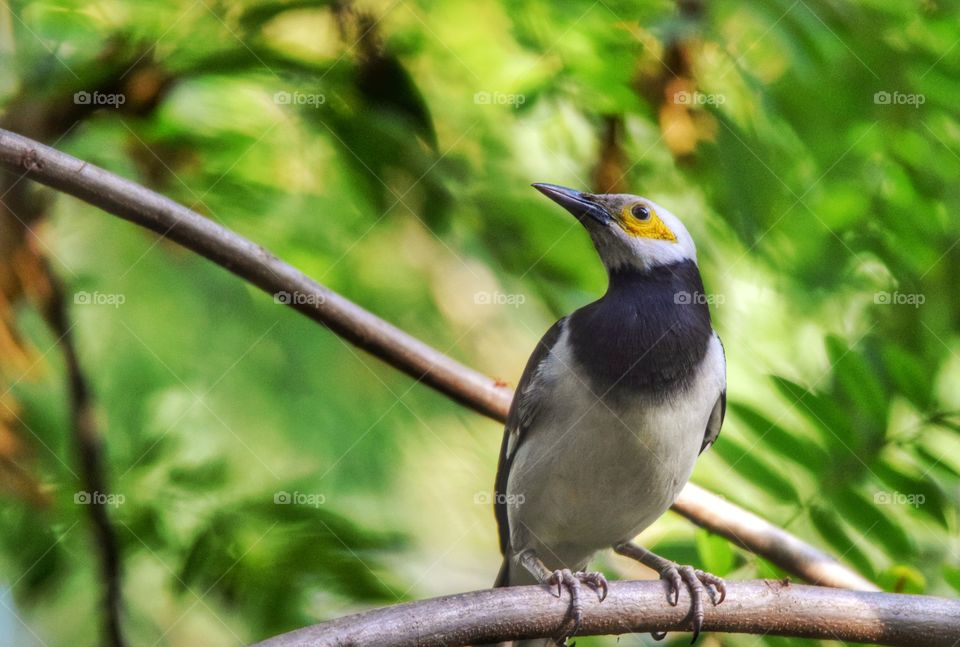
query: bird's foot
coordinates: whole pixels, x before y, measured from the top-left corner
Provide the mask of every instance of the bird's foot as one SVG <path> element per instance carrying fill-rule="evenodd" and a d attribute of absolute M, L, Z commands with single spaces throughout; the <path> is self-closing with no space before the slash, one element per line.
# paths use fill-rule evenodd
<path fill-rule="evenodd" d="M 697 640 L 702 627 L 704 616 L 704 606 L 703 597 L 706 589 L 715 607 L 724 601 L 726 593 L 726 587 L 723 579 L 710 573 L 695 569 L 691 566 L 681 566 L 671 563 L 660 571 L 661 579 L 667 583 L 667 600 L 673 606 L 677 606 L 681 587 L 685 585 L 690 593 L 691 599 L 692 636 L 691 644 Z M 661 640 L 666 636 L 666 632 L 658 632 L 651 635 L 657 640 Z"/>
<path fill-rule="evenodd" d="M 568 569 L 561 569 L 553 572 L 545 582 L 549 585 L 557 587 L 557 597 L 562 597 L 562 592 L 565 587 L 569 591 L 571 600 L 568 613 L 573 622 L 573 628 L 568 634 L 556 641 L 560 645 L 564 645 L 567 637 L 571 636 L 579 631 L 582 623 L 583 613 L 582 589 L 581 584 L 585 584 L 596 591 L 601 602 L 607 597 L 608 585 L 606 578 L 600 572 L 572 572 Z"/>
<path fill-rule="evenodd" d="M 601 602 L 608 596 L 608 584 L 604 576 L 597 572 L 573 572 L 568 569 L 562 569 L 550 571 L 532 548 L 519 553 L 516 557 L 517 563 L 523 566 L 540 582 L 549 586 L 557 586 L 557 598 L 562 597 L 564 587 L 570 592 L 570 602 L 568 614 L 573 621 L 573 628 L 556 639 L 557 644 L 561 646 L 565 645 L 566 639 L 579 631 L 582 623 L 583 613 L 582 588 L 581 584 L 585 584 L 596 591 Z"/>

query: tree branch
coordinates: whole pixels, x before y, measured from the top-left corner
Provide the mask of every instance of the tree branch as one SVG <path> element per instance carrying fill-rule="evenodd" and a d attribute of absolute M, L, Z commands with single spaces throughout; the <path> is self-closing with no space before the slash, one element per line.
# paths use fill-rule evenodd
<path fill-rule="evenodd" d="M 445 355 L 316 282 L 252 242 L 173 201 L 146 188 L 28 138 L 0 128 L 0 165 L 74 196 L 115 215 L 153 231 L 201 255 L 273 295 L 284 293 L 298 297 L 287 299 L 289 305 L 364 350 L 471 409 L 501 422 L 505 419 L 513 391 Z M 701 488 L 688 484 L 673 508 L 697 524 L 732 541 L 811 583 L 865 590 L 878 590 L 872 583 L 829 556 L 783 530 Z"/>
<path fill-rule="evenodd" d="M 704 631 L 774 635 L 915 647 L 954 645 L 960 638 L 960 601 L 924 596 L 852 591 L 793 584 L 785 581 L 757 580 L 727 582 L 727 599 L 717 607 L 707 604 Z M 344 617 L 270 638 L 255 647 L 339 647 L 345 645 L 389 647 L 443 647 L 558 635 L 570 624 L 566 616 L 569 598 L 557 598 L 542 587 L 527 586 L 486 590 L 402 604 Z M 689 596 L 683 592 L 676 608 L 666 603 L 662 581 L 621 581 L 610 583 L 610 596 L 601 604 L 591 592 L 585 596 L 583 624 L 577 635 L 600 635 L 650 632 L 656 630 L 689 631 Z"/>
<path fill-rule="evenodd" d="M 105 497 L 109 491 L 108 487 L 102 436 L 97 429 L 89 383 L 82 369 L 73 336 L 73 327 L 68 320 L 68 306 L 62 285 L 44 258 L 43 266 L 50 283 L 50 299 L 45 317 L 55 335 L 62 350 L 66 367 L 72 439 L 79 463 L 81 485 L 88 491 L 77 494 L 85 495 L 87 512 L 93 531 L 94 544 L 104 588 L 103 609 L 103 642 L 110 647 L 124 647 L 126 643 L 123 636 L 121 624 L 121 597 L 122 593 L 120 548 L 108 515 Z"/>

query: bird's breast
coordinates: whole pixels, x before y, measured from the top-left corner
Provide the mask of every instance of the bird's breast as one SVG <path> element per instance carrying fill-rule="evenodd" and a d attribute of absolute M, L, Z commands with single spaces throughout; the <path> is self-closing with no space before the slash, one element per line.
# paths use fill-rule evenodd
<path fill-rule="evenodd" d="M 595 551 L 632 538 L 661 515 L 671 505 L 690 476 L 702 442 L 704 431 L 721 386 L 722 366 L 718 377 L 717 363 L 723 359 L 718 342 L 712 343 L 683 390 L 672 395 L 653 397 L 641 392 L 616 398 L 595 391 L 583 374 L 584 368 L 571 350 L 569 336 L 564 334 L 558 342 L 546 366 L 540 413 L 517 451 L 506 489 L 514 504 L 508 511 L 514 547 L 531 542 L 568 557 L 584 552 L 584 559 Z"/>

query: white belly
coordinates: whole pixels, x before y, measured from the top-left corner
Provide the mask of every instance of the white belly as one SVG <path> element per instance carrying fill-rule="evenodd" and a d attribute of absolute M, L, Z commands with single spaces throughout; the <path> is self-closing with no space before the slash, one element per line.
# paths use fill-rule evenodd
<path fill-rule="evenodd" d="M 615 404 L 591 392 L 587 385 L 569 377 L 572 357 L 562 352 L 561 341 L 555 371 L 569 379 L 547 380 L 546 401 L 517 451 L 507 485 L 509 523 L 513 551 L 535 548 L 548 567 L 582 568 L 594 552 L 633 538 L 667 510 L 689 479 L 700 450 L 710 415 L 723 387 L 723 361 L 718 339 L 713 338 L 702 366 L 681 397 L 645 405 L 639 399 L 625 411 L 610 411 Z"/>

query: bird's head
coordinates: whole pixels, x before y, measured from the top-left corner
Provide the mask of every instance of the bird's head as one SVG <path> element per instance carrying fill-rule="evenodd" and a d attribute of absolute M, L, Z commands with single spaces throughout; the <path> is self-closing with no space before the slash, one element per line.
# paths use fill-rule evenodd
<path fill-rule="evenodd" d="M 693 240 L 680 220 L 665 208 L 645 198 L 629 194 L 592 194 L 550 184 L 537 183 L 532 186 L 565 208 L 579 220 L 588 231 L 607 270 L 634 269 L 645 270 L 660 265 L 667 265 L 686 260 L 696 261 L 696 252 Z"/>

